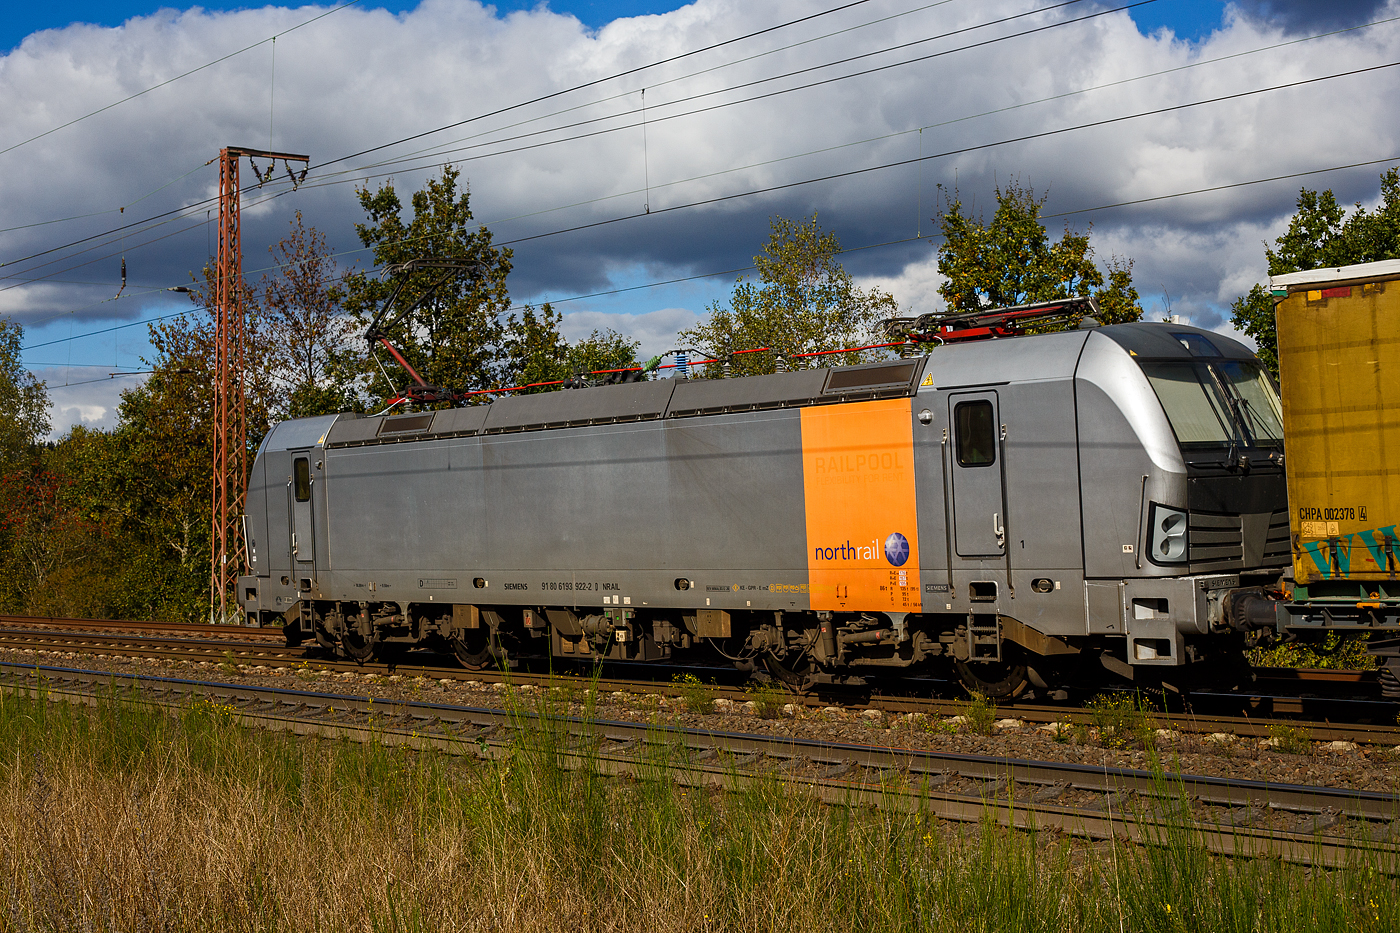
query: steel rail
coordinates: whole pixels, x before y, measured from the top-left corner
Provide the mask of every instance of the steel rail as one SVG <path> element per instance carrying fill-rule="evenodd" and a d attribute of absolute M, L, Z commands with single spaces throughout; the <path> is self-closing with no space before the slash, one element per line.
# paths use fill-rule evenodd
<path fill-rule="evenodd" d="M 576 686 L 594 685 L 600 690 L 679 696 L 684 690 L 671 682 L 619 677 L 595 678 L 558 673 L 502 672 L 496 669 L 469 671 L 450 661 L 445 665 L 422 663 L 422 658 L 406 658 L 397 662 L 358 662 L 307 657 L 303 649 L 212 640 L 122 636 L 117 633 L 86 631 L 51 637 L 39 630 L 4 629 L 6 621 L 38 622 L 28 617 L 0 616 L 0 649 L 105 654 L 118 657 L 258 665 L 287 668 L 311 667 L 332 672 L 385 672 L 436 679 L 496 683 L 508 678 L 515 683 L 542 686 L 566 681 Z M 1153 712 L 1151 717 L 1162 725 L 1190 733 L 1230 733 L 1241 738 L 1267 738 L 1281 722 L 1270 713 L 1303 714 L 1303 704 L 1315 698 L 1294 696 L 1203 694 L 1196 699 L 1260 703 L 1257 715 L 1225 715 L 1190 712 Z M 789 702 L 815 709 L 833 705 L 851 709 L 876 709 L 891 713 L 916 713 L 951 717 L 966 713 L 966 701 L 876 693 L 864 696 L 827 688 L 808 695 L 792 695 Z M 1400 746 L 1400 726 L 1290 719 L 1284 724 L 1307 732 L 1312 740 Z M 1092 715 L 1073 707 L 1013 703 L 1001 708 L 1005 714 L 1032 724 L 1091 723 Z M 1263 670 L 1275 679 L 1300 684 L 1360 683 L 1371 672 Z M 715 685 L 706 686 L 715 696 L 742 703 L 750 698 L 742 686 Z M 97 620 L 62 619 L 59 631 L 104 624 Z M 228 630 L 230 626 L 172 625 L 175 631 Z M 144 623 L 146 631 L 158 631 L 164 623 Z M 113 627 L 141 624 L 122 621 L 110 623 Z M 232 627 L 238 633 L 257 630 Z M 1323 696 L 1317 701 L 1335 702 Z"/>
<path fill-rule="evenodd" d="M 959 822 L 991 820 L 1016 828 L 1055 829 L 1077 835 L 1154 844 L 1186 831 L 1193 842 L 1219 853 L 1338 867 L 1364 862 L 1391 874 L 1399 873 L 1400 795 L 1354 790 L 844 743 L 556 715 L 543 703 L 532 710 L 519 698 L 513 708 L 472 707 L 411 701 L 377 701 L 369 697 L 64 668 L 0 663 L 0 691 L 93 705 L 104 696 L 129 696 L 167 708 L 180 708 L 196 698 L 227 704 L 241 724 L 297 733 L 400 744 L 492 759 L 504 757 L 531 730 L 557 729 L 565 767 L 592 767 L 611 775 L 659 775 L 686 785 L 739 788 L 756 776 L 777 779 L 835 805 L 864 805 L 924 813 Z"/>
<path fill-rule="evenodd" d="M 95 629 L 199 634 L 215 638 L 264 638 L 270 640 L 282 639 L 281 629 L 195 623 L 187 623 L 33 616 L 0 614 L 0 625 L 9 626 L 48 627 L 62 629 Z"/>

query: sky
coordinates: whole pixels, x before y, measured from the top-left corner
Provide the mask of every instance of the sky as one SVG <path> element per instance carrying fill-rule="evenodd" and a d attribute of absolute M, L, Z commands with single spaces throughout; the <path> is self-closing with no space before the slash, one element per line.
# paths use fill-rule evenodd
<path fill-rule="evenodd" d="M 280 178 L 243 197 L 244 270 L 253 281 L 270 271 L 268 253 L 297 211 L 325 234 L 344 267 L 370 266 L 354 235 L 357 186 L 392 183 L 406 195 L 453 162 L 470 188 L 475 218 L 515 252 L 509 290 L 516 304 L 554 301 L 572 338 L 611 326 L 658 353 L 730 291 L 765 241 L 772 216 L 811 216 L 839 236 L 858 284 L 889 289 L 909 314 L 938 309 L 936 213 L 950 191 L 976 214 L 993 210 L 997 187 L 1016 182 L 1044 197 L 1050 231 L 1091 229 L 1097 259 L 1128 258 L 1149 319 L 1169 312 L 1228 333 L 1229 302 L 1265 277 L 1263 244 L 1283 232 L 1301 187 L 1334 189 L 1342 203 L 1377 201 L 1380 174 L 1400 157 L 1393 112 L 1400 67 L 1400 0 L 1153 0 L 990 0 L 696 0 L 692 3 L 584 0 L 539 4 L 432 0 L 289 7 L 214 2 L 188 9 L 138 2 L 26 4 L 0 22 L 0 123 L 0 313 L 26 326 L 24 362 L 51 387 L 55 437 L 76 423 L 113 427 L 121 389 L 138 383 L 151 355 L 146 325 L 189 306 L 168 288 L 187 284 L 212 250 L 217 150 L 233 144 L 310 154 L 310 174 L 295 192 Z"/>

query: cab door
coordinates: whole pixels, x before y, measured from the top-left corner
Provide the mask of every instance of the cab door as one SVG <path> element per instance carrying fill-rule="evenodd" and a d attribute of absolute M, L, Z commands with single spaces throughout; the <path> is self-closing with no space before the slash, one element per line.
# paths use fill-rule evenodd
<path fill-rule="evenodd" d="M 993 391 L 955 393 L 949 397 L 949 422 L 952 427 L 953 455 L 953 492 L 954 536 L 956 553 L 962 557 L 999 557 L 1005 554 L 1005 507 L 1000 458 L 1001 424 L 997 393 Z"/>
<path fill-rule="evenodd" d="M 290 515 L 290 547 L 295 575 L 299 586 L 302 579 L 314 579 L 315 543 L 313 504 L 313 485 L 314 481 L 310 464 L 311 451 L 297 451 L 292 454 L 292 473 L 288 483 Z"/>

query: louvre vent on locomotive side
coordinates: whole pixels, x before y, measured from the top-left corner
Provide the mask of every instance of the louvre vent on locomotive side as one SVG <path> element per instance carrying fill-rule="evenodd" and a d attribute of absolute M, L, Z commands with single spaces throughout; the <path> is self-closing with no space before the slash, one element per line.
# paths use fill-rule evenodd
<path fill-rule="evenodd" d="M 1186 680 L 1208 660 L 1238 660 L 1243 642 L 1224 622 L 1224 593 L 1277 578 L 1290 556 L 1279 405 L 1274 388 L 1249 350 L 1222 335 L 1178 325 L 1140 323 L 950 344 L 913 359 L 731 379 L 670 379 L 504 398 L 490 405 L 384 417 L 332 416 L 283 422 L 268 435 L 256 458 L 247 501 L 251 572 L 239 585 L 249 623 L 284 625 L 291 640 L 314 639 L 327 649 L 359 660 L 425 643 L 451 647 L 468 666 L 495 665 L 530 656 L 668 662 L 701 657 L 760 667 L 793 684 L 945 669 L 993 696 L 1042 693 L 1106 678 Z"/>

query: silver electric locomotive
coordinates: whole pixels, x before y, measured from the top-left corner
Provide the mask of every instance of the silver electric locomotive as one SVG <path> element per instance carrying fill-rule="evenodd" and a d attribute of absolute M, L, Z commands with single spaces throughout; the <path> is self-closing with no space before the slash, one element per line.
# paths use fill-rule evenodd
<path fill-rule="evenodd" d="M 250 572 L 238 585 L 246 618 L 359 660 L 430 642 L 451 647 L 469 667 L 533 656 L 668 662 L 700 653 L 806 685 L 948 665 L 967 685 L 996 696 L 1056 691 L 1091 673 L 1135 680 L 1184 678 L 1208 659 L 1239 658 L 1243 635 L 1231 629 L 1224 606 L 1228 592 L 1276 579 L 1290 559 L 1280 408 L 1274 386 L 1248 348 L 1218 334 L 1178 324 L 1139 323 L 948 344 L 917 358 L 733 379 L 666 379 L 500 398 L 493 404 L 375 417 L 344 414 L 283 422 L 270 431 L 256 457 L 246 502 Z"/>

